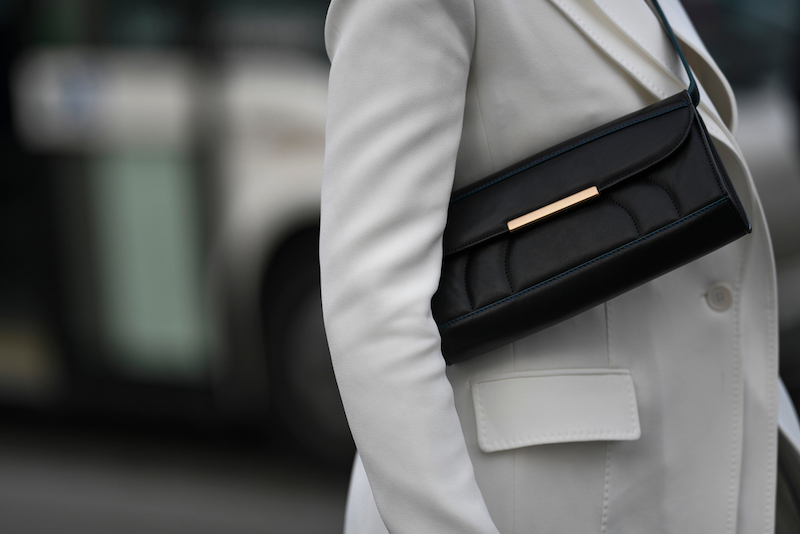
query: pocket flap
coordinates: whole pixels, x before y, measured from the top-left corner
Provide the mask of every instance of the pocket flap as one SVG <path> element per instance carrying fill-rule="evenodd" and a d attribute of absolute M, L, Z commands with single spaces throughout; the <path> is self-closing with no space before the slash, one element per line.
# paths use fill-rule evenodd
<path fill-rule="evenodd" d="M 485 453 L 541 444 L 604 440 L 637 440 L 641 434 L 637 404 L 630 371 L 614 369 L 574 369 L 509 374 L 474 383 L 472 389 L 476 415 L 479 446 Z"/>

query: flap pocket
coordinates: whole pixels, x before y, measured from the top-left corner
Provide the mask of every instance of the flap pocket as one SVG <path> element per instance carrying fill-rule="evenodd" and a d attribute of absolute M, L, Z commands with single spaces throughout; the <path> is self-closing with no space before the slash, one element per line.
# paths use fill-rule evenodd
<path fill-rule="evenodd" d="M 472 389 L 476 415 L 479 446 L 485 453 L 541 444 L 603 440 L 637 440 L 641 433 L 633 382 L 629 371 L 616 369 L 573 369 L 509 374 L 474 383 Z"/>

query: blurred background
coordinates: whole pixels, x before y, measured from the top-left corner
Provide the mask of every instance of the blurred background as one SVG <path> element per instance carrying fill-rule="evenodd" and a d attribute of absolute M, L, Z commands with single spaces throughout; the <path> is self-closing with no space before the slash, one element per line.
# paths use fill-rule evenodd
<path fill-rule="evenodd" d="M 0 511 L 4 532 L 204 532 L 331 533 L 340 532 L 352 444 L 332 376 L 322 324 L 317 259 L 318 199 L 324 143 L 327 62 L 322 33 L 328 0 L 0 0 L 0 473 Z M 770 225 L 777 258 L 781 314 L 781 372 L 795 399 L 800 400 L 800 111 L 800 4 L 795 0 L 685 0 L 685 4 L 707 46 L 736 89 L 740 107 L 739 140 L 758 185 Z"/>

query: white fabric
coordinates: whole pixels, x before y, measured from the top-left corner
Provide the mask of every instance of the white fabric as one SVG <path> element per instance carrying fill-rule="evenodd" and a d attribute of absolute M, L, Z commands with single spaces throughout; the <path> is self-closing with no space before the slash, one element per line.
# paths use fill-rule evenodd
<path fill-rule="evenodd" d="M 474 360 L 445 368 L 429 301 L 437 288 L 442 255 L 441 240 L 451 190 L 487 175 L 551 145 L 680 91 L 682 82 L 648 5 L 635 0 L 534 0 L 332 0 L 326 25 L 326 43 L 332 60 L 322 202 L 320 248 L 324 315 L 337 381 L 361 459 L 371 493 L 355 478 L 348 506 L 348 534 L 385 532 L 374 524 L 375 506 L 391 534 L 462 534 L 598 532 L 619 534 L 662 533 L 767 533 L 773 530 L 777 404 L 777 334 L 774 265 L 763 213 L 745 163 L 718 109 L 732 122 L 734 101 L 715 69 L 705 67 L 705 76 L 717 76 L 711 103 L 705 90 L 700 110 L 754 226 L 752 234 L 712 254 L 563 323 Z M 635 391 L 641 438 L 627 441 L 562 442 L 487 452 L 480 449 L 472 386 L 495 378 L 557 370 L 607 368 L 629 371 Z M 720 312 L 709 307 L 704 295 L 720 282 L 732 288 L 733 306 Z M 523 405 L 494 406 L 491 419 L 530 423 Z M 686 18 L 675 17 L 674 30 L 691 45 L 691 58 L 704 52 Z M 612 418 L 598 401 L 597 418 Z M 664 0 L 665 11 L 681 9 Z M 611 19 L 603 10 L 624 14 Z"/>
<path fill-rule="evenodd" d="M 378 534 L 383 534 L 387 532 L 386 528 L 375 504 L 373 496 L 360 456 L 356 455 L 350 480 L 344 525 L 345 532 Z"/>
<path fill-rule="evenodd" d="M 641 434 L 633 382 L 627 370 L 605 369 L 578 369 L 574 370 L 555 370 L 503 375 L 471 385 L 476 414 L 478 443 L 483 452 L 493 452 L 534 445 L 600 440 L 613 441 L 638 439 Z M 521 409 L 513 412 L 508 410 L 508 405 L 518 405 Z"/>

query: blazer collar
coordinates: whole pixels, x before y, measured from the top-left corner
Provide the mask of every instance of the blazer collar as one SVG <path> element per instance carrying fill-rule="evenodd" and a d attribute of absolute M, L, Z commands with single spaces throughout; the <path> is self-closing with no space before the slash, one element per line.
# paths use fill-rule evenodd
<path fill-rule="evenodd" d="M 583 33 L 635 80 L 658 99 L 664 99 L 688 87 L 688 78 L 660 21 L 644 0 L 550 0 Z M 684 53 L 692 66 L 700 90 L 701 100 L 698 108 L 712 137 L 719 141 L 718 149 L 730 152 L 733 156 L 731 163 L 738 167 L 735 172 L 729 171 L 745 208 L 752 207 L 752 181 L 732 132 L 736 122 L 736 109 L 734 97 L 729 85 L 706 50 L 678 0 L 661 0 L 660 3 L 677 37 L 686 47 Z"/>
<path fill-rule="evenodd" d="M 644 0 L 550 0 L 566 16 L 592 41 L 633 78 L 658 99 L 663 99 L 688 87 L 688 79 L 681 63 L 660 21 Z M 729 85 L 706 50 L 681 5 L 676 0 L 661 0 L 661 5 L 675 33 L 682 42 L 684 52 L 691 63 L 701 92 L 700 111 L 724 129 L 733 130 L 736 120 L 735 101 Z"/>
<path fill-rule="evenodd" d="M 738 114 L 734 94 L 727 80 L 709 53 L 680 2 L 676 0 L 661 0 L 660 4 L 672 26 L 678 38 L 696 77 L 704 88 L 723 122 L 731 132 L 735 132 L 738 121 Z"/>

